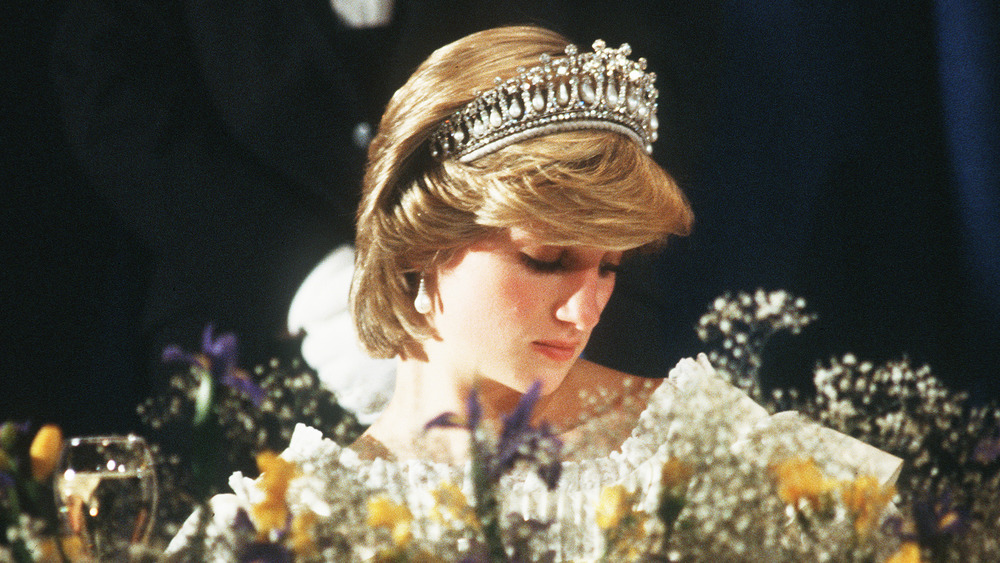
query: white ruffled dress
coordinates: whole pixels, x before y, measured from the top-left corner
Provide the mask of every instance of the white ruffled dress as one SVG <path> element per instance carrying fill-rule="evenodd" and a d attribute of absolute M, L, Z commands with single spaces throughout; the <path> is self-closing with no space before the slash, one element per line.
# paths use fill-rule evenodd
<path fill-rule="evenodd" d="M 557 560 L 590 560 L 598 557 L 604 545 L 594 516 L 598 497 L 603 488 L 617 483 L 642 492 L 639 509 L 654 512 L 662 466 L 669 457 L 698 461 L 721 442 L 734 456 L 768 461 L 791 455 L 812 457 L 827 476 L 847 480 L 864 474 L 876 476 L 882 484 L 893 483 L 898 476 L 902 460 L 848 436 L 820 426 L 791 411 L 770 416 L 766 410 L 720 377 L 704 357 L 682 360 L 653 393 L 630 436 L 617 451 L 603 458 L 563 463 L 561 479 L 555 491 L 548 491 L 540 478 L 530 471 L 516 471 L 502 478 L 503 515 L 515 511 L 524 517 L 552 523 L 548 532 Z M 473 498 L 469 464 L 459 467 L 423 461 L 361 460 L 353 450 L 339 446 L 314 429 L 300 424 L 282 456 L 298 464 L 305 476 L 294 480 L 288 494 L 292 510 L 302 506 L 329 518 L 352 518 L 364 523 L 363 497 L 380 492 L 407 504 L 414 515 L 428 515 L 436 503 L 431 491 L 446 480 L 460 485 L 468 498 Z M 230 481 L 235 493 L 212 498 L 211 507 L 214 513 L 206 540 L 215 560 L 234 560 L 231 529 L 238 507 L 247 508 L 262 497 L 253 481 L 237 473 Z M 191 542 L 198 520 L 193 515 L 171 543 L 168 552 L 178 552 Z M 426 518 L 415 521 L 414 536 L 433 540 L 442 533 L 439 525 Z M 345 502 L 344 491 L 354 487 L 359 501 L 351 507 L 336 506 Z M 357 545 L 353 555 L 360 561 L 374 555 L 365 545 Z"/>

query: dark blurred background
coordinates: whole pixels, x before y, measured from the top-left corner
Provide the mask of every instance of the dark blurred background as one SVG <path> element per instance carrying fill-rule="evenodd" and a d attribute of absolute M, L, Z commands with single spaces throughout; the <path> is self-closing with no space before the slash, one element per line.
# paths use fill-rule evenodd
<path fill-rule="evenodd" d="M 308 270 L 335 245 L 349 239 L 365 141 L 390 93 L 433 48 L 477 29 L 511 23 L 540 22 L 587 46 L 597 36 L 614 45 L 627 41 L 660 76 L 662 129 L 654 155 L 683 185 L 698 215 L 695 234 L 650 264 L 625 272 L 588 355 L 628 371 L 661 376 L 679 357 L 699 351 L 692 327 L 714 297 L 725 291 L 784 288 L 805 298 L 821 319 L 799 337 L 778 339 L 765 367 L 766 385 L 807 387 L 813 364 L 848 351 L 875 361 L 906 356 L 980 402 L 998 398 L 1000 295 L 1000 7 L 988 0 L 899 1 L 874 3 L 709 1 L 705 2 L 397 2 L 388 26 L 353 29 L 324 0 L 135 2 L 103 0 L 13 0 L 2 9 L 0 132 L 3 197 L 0 377 L 0 419 L 55 421 L 74 434 L 136 430 L 134 407 L 158 385 L 154 357 L 166 341 L 196 348 L 205 321 L 240 334 L 247 365 L 295 348 L 282 331 L 289 300 Z"/>

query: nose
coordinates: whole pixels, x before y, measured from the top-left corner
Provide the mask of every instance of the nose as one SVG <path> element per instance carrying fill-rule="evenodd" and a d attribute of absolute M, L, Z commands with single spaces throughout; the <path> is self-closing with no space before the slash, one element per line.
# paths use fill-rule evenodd
<path fill-rule="evenodd" d="M 592 330 L 599 320 L 600 316 L 612 293 L 615 281 L 613 276 L 602 275 L 599 268 L 584 270 L 571 277 L 567 295 L 559 304 L 556 310 L 556 319 L 572 324 L 579 330 L 586 332 Z"/>

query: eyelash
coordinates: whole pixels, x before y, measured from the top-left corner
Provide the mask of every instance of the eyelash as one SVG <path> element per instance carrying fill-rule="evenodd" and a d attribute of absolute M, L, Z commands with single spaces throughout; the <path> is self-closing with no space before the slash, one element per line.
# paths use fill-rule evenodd
<path fill-rule="evenodd" d="M 554 261 L 546 261 L 537 259 L 527 254 L 522 253 L 520 256 L 525 265 L 530 269 L 536 272 L 543 273 L 549 273 L 559 271 L 565 267 L 562 256 Z"/>
<path fill-rule="evenodd" d="M 530 269 L 539 273 L 553 273 L 567 269 L 563 256 L 554 261 L 547 261 L 539 260 L 527 254 L 522 253 L 520 256 L 525 265 Z M 608 263 L 609 264 L 602 264 L 600 268 L 602 275 L 612 275 L 617 273 L 620 269 L 620 265 Z"/>

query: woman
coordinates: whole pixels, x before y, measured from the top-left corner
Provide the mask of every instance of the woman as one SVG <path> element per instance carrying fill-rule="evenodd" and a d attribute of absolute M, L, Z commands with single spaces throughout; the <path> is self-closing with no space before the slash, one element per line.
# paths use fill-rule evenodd
<path fill-rule="evenodd" d="M 536 27 L 509 27 L 475 33 L 434 52 L 391 99 L 371 147 L 358 219 L 356 272 L 351 295 L 354 317 L 363 346 L 375 357 L 399 357 L 395 393 L 384 413 L 354 447 L 366 456 L 464 458 L 469 445 L 462 433 L 438 434 L 430 451 L 420 439 L 425 423 L 445 410 L 461 412 L 470 389 L 477 387 L 487 415 L 508 412 L 536 379 L 543 387 L 536 414 L 564 433 L 592 414 L 581 402 L 580 391 L 604 388 L 620 396 L 625 387 L 640 388 L 640 380 L 578 358 L 614 288 L 616 270 L 627 255 L 662 245 L 670 235 L 688 234 L 693 214 L 678 186 L 648 155 L 656 133 L 656 91 L 642 61 L 628 61 L 628 46 L 613 50 L 596 43 L 594 52 L 577 52 L 558 34 Z"/>
<path fill-rule="evenodd" d="M 748 459 L 763 476 L 770 458 L 796 453 L 813 455 L 830 475 L 873 474 L 883 483 L 894 480 L 900 461 L 852 439 L 791 417 L 772 416 L 718 376 L 704 357 L 682 361 L 659 386 L 578 358 L 613 289 L 616 269 L 632 254 L 662 246 L 670 236 L 689 232 L 693 214 L 675 182 L 648 156 L 656 136 L 656 91 L 641 61 L 628 61 L 628 48 L 609 49 L 597 41 L 592 52 L 578 52 L 557 34 L 534 27 L 508 27 L 476 33 L 437 50 L 392 98 L 370 149 L 362 203 L 358 214 L 356 270 L 349 298 L 361 343 L 374 357 L 398 357 L 395 392 L 384 412 L 350 449 L 342 448 L 313 429 L 299 426 L 282 456 L 304 472 L 285 495 L 292 511 L 310 511 L 338 525 L 328 558 L 366 557 L 372 516 L 363 505 L 382 494 L 407 505 L 395 514 L 439 515 L 443 482 L 457 484 L 467 496 L 484 474 L 470 463 L 468 430 L 425 430 L 429 421 L 446 411 L 466 414 L 467 396 L 475 389 L 484 419 L 495 421 L 541 385 L 533 419 L 550 423 L 567 446 L 563 464 L 544 478 L 518 470 L 495 477 L 503 514 L 518 512 L 522 522 L 546 522 L 550 553 L 558 560 L 593 559 L 603 546 L 594 506 L 603 487 L 623 485 L 642 492 L 639 509 L 654 513 L 667 459 L 689 460 L 704 475 L 721 471 L 722 481 L 736 478 Z M 239 478 L 230 480 L 237 494 L 213 498 L 214 517 L 205 539 L 214 550 L 231 549 L 232 521 L 262 499 L 259 483 Z M 411 537 L 462 547 L 433 517 L 404 524 L 401 545 Z M 192 516 L 169 550 L 182 550 L 196 532 L 199 518 Z"/>

